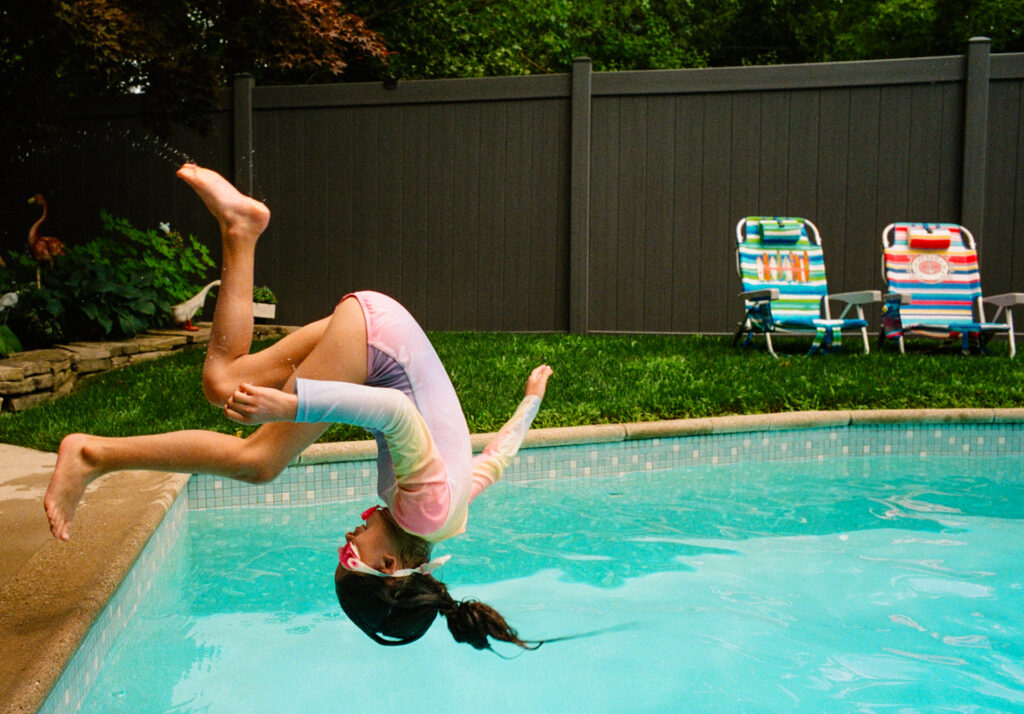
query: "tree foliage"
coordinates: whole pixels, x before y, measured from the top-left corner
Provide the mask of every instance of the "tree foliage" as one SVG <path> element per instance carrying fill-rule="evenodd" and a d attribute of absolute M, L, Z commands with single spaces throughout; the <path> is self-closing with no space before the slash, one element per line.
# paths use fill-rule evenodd
<path fill-rule="evenodd" d="M 733 0 L 424 0 L 351 0 L 347 6 L 382 36 L 393 55 L 383 73 L 406 79 L 567 72 L 575 55 L 591 56 L 596 70 L 647 69 L 852 60 L 956 54 L 972 36 L 990 36 L 996 52 L 1024 50 L 1024 0 Z"/>
<path fill-rule="evenodd" d="M 574 56 L 585 55 L 593 58 L 598 69 L 650 69 L 704 65 L 707 58 L 700 39 L 700 3 L 695 0 L 515 0 L 393 0 L 386 2 L 351 0 L 348 6 L 383 36 L 392 55 L 386 72 L 404 78 L 468 77 L 529 74 L 568 71 Z"/>
<path fill-rule="evenodd" d="M 337 80 L 351 63 L 383 62 L 386 51 L 379 37 L 360 18 L 345 11 L 340 0 L 62 0 L 33 0 L 7 3 L 0 9 L 0 105 L 7 108 L 5 119 L 26 129 L 48 123 L 67 112 L 74 100 L 135 93 L 143 95 L 149 111 L 189 121 L 212 103 L 215 90 L 237 72 L 252 72 L 261 83 Z"/>
<path fill-rule="evenodd" d="M 71 100 L 140 93 L 153 115 L 193 123 L 210 107 L 215 90 L 238 72 L 252 72 L 260 84 L 511 75 L 569 71 L 574 56 L 589 55 L 599 71 L 873 59 L 960 53 L 970 36 L 992 37 L 994 52 L 1024 51 L 1024 0 L 597 0 L 160 0 L 35 0 L 4 3 L 0 10 L 0 105 L 5 123 L 35 132 L 66 112 Z"/>

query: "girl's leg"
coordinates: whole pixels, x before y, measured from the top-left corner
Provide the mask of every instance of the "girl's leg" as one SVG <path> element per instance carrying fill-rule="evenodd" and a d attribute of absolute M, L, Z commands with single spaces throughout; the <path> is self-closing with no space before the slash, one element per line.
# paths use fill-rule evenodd
<path fill-rule="evenodd" d="M 216 172 L 187 163 L 176 174 L 193 188 L 217 220 L 220 227 L 223 251 L 221 280 L 203 375 L 204 392 L 211 403 L 221 407 L 241 382 L 281 388 L 323 336 L 330 318 L 309 324 L 259 353 L 250 354 L 253 330 L 252 297 L 255 248 L 257 240 L 268 224 L 270 215 L 265 205 L 243 194 Z"/>
<path fill-rule="evenodd" d="M 215 432 L 194 430 L 133 437 L 99 437 L 83 434 L 73 434 L 64 438 L 59 449 L 57 463 L 44 500 L 44 506 L 53 536 L 65 541 L 69 539 L 71 519 L 87 486 L 98 477 L 113 471 L 131 469 L 211 474 L 254 483 L 272 480 L 303 448 L 317 439 L 327 424 L 274 423 L 265 425 L 245 439 Z"/>
<path fill-rule="evenodd" d="M 367 380 L 367 351 L 365 319 L 357 300 L 348 298 L 340 303 L 331 317 L 306 326 L 260 353 L 250 355 L 252 334 L 252 290 L 255 243 L 269 221 L 269 212 L 263 204 L 243 195 L 217 173 L 188 164 L 177 172 L 197 193 L 220 224 L 224 248 L 222 279 L 203 376 L 204 389 L 211 402 L 223 405 L 242 381 L 292 390 L 295 376 L 363 383 Z M 250 482 L 270 481 L 324 431 L 325 425 L 276 423 L 264 425 L 246 440 L 213 432 L 191 431 L 127 438 L 104 438 L 72 434 L 63 441 L 44 502 L 53 535 L 67 541 L 72 516 L 88 484 L 109 471 L 133 468 L 215 474 Z"/>
<path fill-rule="evenodd" d="M 68 435 L 61 444 L 55 469 L 43 503 L 54 535 L 67 541 L 72 517 L 86 487 L 97 478 L 114 470 L 133 469 L 213 474 L 253 483 L 270 481 L 323 432 L 327 425 L 284 422 L 262 425 L 246 440 L 220 433 L 194 430 L 134 437 L 109 438 L 78 434 Z M 367 351 L 365 319 L 357 299 L 349 298 L 341 302 L 329 320 L 319 341 L 284 386 L 293 391 L 295 377 L 365 383 L 367 378 Z"/>

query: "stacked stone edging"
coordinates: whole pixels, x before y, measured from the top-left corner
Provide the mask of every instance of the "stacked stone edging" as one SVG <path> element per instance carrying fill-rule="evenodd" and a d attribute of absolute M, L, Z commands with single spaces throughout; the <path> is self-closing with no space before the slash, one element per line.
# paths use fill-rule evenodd
<path fill-rule="evenodd" d="M 200 323 L 196 332 L 179 329 L 154 329 L 130 338 L 115 341 L 75 342 L 46 349 L 34 350 L 15 354 L 0 360 L 0 411 L 21 411 L 69 393 L 81 377 L 166 356 L 181 349 L 204 345 L 210 341 L 210 323 Z M 256 325 L 253 336 L 262 337 L 285 333 L 295 328 L 271 325 Z"/>

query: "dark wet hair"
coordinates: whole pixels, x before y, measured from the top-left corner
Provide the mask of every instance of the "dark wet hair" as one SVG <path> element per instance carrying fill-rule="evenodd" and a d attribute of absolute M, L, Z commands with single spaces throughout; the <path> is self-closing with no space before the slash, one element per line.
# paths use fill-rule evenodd
<path fill-rule="evenodd" d="M 523 641 L 495 609 L 473 599 L 460 601 L 453 599 L 444 584 L 430 575 L 416 574 L 399 578 L 386 578 L 340 570 L 335 581 L 337 595 L 341 606 L 350 620 L 377 643 L 389 646 L 409 644 L 422 637 L 438 615 L 446 617 L 448 628 L 457 642 L 467 643 L 477 649 L 491 649 L 490 639 L 511 643 L 526 649 L 535 649 L 544 643 Z"/>
<path fill-rule="evenodd" d="M 389 514 L 383 520 L 390 534 L 392 542 L 396 549 L 399 561 L 402 563 L 402 567 L 415 567 L 430 560 L 432 543 L 417 535 L 408 532 L 403 529 L 393 520 L 393 516 Z"/>

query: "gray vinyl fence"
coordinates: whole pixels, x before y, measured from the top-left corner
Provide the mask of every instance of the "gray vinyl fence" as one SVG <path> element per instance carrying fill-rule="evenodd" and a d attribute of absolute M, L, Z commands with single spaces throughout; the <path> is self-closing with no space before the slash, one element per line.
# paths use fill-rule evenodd
<path fill-rule="evenodd" d="M 390 293 L 405 303 L 428 329 L 602 332 L 732 332 L 742 313 L 734 261 L 734 224 L 749 214 L 805 216 L 821 229 L 832 292 L 880 288 L 881 231 L 895 220 L 962 221 L 979 240 L 985 292 L 1024 290 L 1024 54 L 991 55 L 987 40 L 971 41 L 963 56 L 790 66 L 594 73 L 588 60 L 578 59 L 569 75 L 401 82 L 392 90 L 376 84 L 263 87 L 239 77 L 213 116 L 210 135 L 181 134 L 169 142 L 267 202 L 274 216 L 257 252 L 257 282 L 271 285 L 280 298 L 279 320 L 295 324 L 321 317 L 348 290 L 371 288 Z M 82 120 L 82 147 L 48 169 L 30 156 L 4 194 L 50 193 L 53 236 L 89 225 L 101 207 L 148 227 L 169 219 L 176 228 L 198 234 L 217 252 L 216 227 L 199 202 L 171 176 L 176 154 L 149 141 L 96 143 L 87 137 L 141 125 L 130 109 L 107 107 Z"/>

